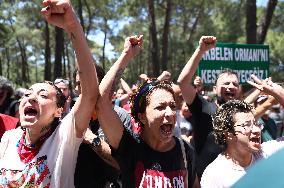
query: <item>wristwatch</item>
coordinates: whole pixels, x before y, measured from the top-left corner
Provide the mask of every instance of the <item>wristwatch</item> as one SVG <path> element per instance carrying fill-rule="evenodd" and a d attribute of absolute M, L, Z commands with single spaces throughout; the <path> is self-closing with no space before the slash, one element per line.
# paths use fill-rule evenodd
<path fill-rule="evenodd" d="M 99 137 L 95 137 L 92 141 L 91 145 L 94 147 L 99 147 L 101 145 L 101 141 Z"/>

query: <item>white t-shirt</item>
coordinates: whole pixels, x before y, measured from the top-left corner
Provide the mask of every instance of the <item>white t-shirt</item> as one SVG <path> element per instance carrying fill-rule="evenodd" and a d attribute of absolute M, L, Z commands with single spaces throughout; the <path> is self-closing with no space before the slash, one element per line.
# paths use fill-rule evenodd
<path fill-rule="evenodd" d="M 76 138 L 74 113 L 72 110 L 62 121 L 50 137 L 45 141 L 36 157 L 31 162 L 24 164 L 20 159 L 17 150 L 17 142 L 21 139 L 23 131 L 20 129 L 16 129 L 5 132 L 5 133 L 0 144 L 0 185 L 4 187 L 43 187 L 70 188 L 74 187 L 74 174 L 78 151 L 80 145 L 82 141 L 82 138 Z"/>
<path fill-rule="evenodd" d="M 242 176 L 246 174 L 247 169 L 251 167 L 254 163 L 261 159 L 269 157 L 272 154 L 280 149 L 284 147 L 283 136 L 281 139 L 265 142 L 261 145 L 262 149 L 258 152 L 253 154 L 252 160 L 249 166 L 245 168 L 235 164 L 232 160 L 228 160 L 223 154 L 219 154 L 217 158 L 210 164 L 208 165 L 203 173 L 200 184 L 202 188 L 229 188 L 233 186 L 233 184 L 237 182 Z"/>
<path fill-rule="evenodd" d="M 183 128 L 187 130 L 187 131 L 191 131 L 192 130 L 192 126 L 190 122 L 180 115 L 180 110 L 177 110 L 176 113 L 176 121 L 175 128 L 174 132 L 176 137 L 180 137 L 182 134 L 181 129 L 183 129 Z"/>

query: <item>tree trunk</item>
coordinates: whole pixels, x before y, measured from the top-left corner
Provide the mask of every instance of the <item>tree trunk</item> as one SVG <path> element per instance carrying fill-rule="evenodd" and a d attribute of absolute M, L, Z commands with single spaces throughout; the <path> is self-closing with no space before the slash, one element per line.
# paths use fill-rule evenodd
<path fill-rule="evenodd" d="M 20 50 L 21 60 L 21 68 L 22 72 L 21 79 L 21 85 L 23 86 L 27 86 L 29 81 L 27 74 L 28 70 L 27 59 L 26 55 L 25 48 L 18 37 L 16 37 L 17 42 Z"/>
<path fill-rule="evenodd" d="M 3 68 L 1 55 L 0 57 L 0 75 L 3 75 L 3 69 L 2 71 Z"/>
<path fill-rule="evenodd" d="M 5 52 L 7 63 L 6 77 L 9 79 L 10 75 L 9 76 L 10 70 L 10 61 L 9 48 L 7 48 L 9 47 L 5 48 Z"/>
<path fill-rule="evenodd" d="M 278 2 L 277 0 L 269 0 L 267 4 L 267 6 L 265 14 L 260 24 L 257 37 L 257 41 L 259 44 L 263 44 L 265 40 L 267 32 L 268 29 L 272 19 L 274 11 Z"/>
<path fill-rule="evenodd" d="M 67 78 L 66 65 L 66 56 L 64 44 L 63 45 L 63 49 L 62 53 L 63 59 L 63 78 Z"/>
<path fill-rule="evenodd" d="M 103 20 L 104 18 L 104 29 L 103 27 L 104 38 L 102 50 L 102 62 L 103 70 L 105 70 L 105 53 L 106 43 L 107 37 L 108 27 L 107 23 L 108 21 L 104 16 Z"/>
<path fill-rule="evenodd" d="M 247 44 L 256 44 L 257 42 L 256 38 L 257 34 L 257 30 L 256 19 L 257 21 L 256 12 L 256 0 L 246 0 L 246 38 Z"/>
<path fill-rule="evenodd" d="M 35 59 L 35 65 L 36 79 L 36 83 L 39 82 L 38 77 L 38 66 L 37 59 Z"/>
<path fill-rule="evenodd" d="M 45 30 L 44 34 L 45 38 L 45 52 L 44 57 L 45 55 L 45 61 L 44 76 L 44 80 L 48 80 L 50 81 L 52 80 L 51 75 L 51 54 L 50 43 L 49 28 L 48 24 L 45 20 Z"/>
<path fill-rule="evenodd" d="M 67 75 L 69 80 L 72 81 L 73 78 L 72 77 L 71 67 L 69 55 L 68 43 L 66 41 L 65 46 L 66 55 L 67 65 Z M 70 84 L 71 90 L 73 87 L 72 88 L 73 85 L 71 81 Z"/>
<path fill-rule="evenodd" d="M 55 27 L 56 42 L 55 47 L 55 54 L 54 71 L 54 75 L 53 79 L 60 78 L 62 77 L 62 53 L 64 46 L 63 47 L 64 43 L 63 30 L 61 28 Z"/>
<path fill-rule="evenodd" d="M 93 15 L 88 3 L 86 2 L 88 1 L 84 0 L 85 6 L 87 10 L 88 14 L 88 24 L 85 32 L 86 36 L 87 37 L 91 29 L 92 25 L 92 21 Z"/>
<path fill-rule="evenodd" d="M 150 43 L 151 59 L 153 74 L 154 77 L 158 77 L 160 73 L 159 53 L 158 45 L 157 32 L 155 18 L 155 14 L 154 1 L 152 0 L 148 0 L 148 7 L 150 23 L 149 27 L 150 35 Z"/>
<path fill-rule="evenodd" d="M 204 0 L 202 0 L 198 8 L 197 15 L 196 15 L 194 23 L 193 23 L 191 28 L 189 34 L 187 41 L 187 43 L 190 43 L 194 33 L 198 24 L 200 18 L 202 14 L 201 14 L 203 11 L 204 4 Z"/>
<path fill-rule="evenodd" d="M 83 12 L 83 8 L 82 1 L 80 0 L 78 0 L 78 14 L 81 26 L 82 26 L 84 33 L 85 31 L 84 23 Z"/>
<path fill-rule="evenodd" d="M 162 59 L 161 57 L 162 71 L 167 70 L 168 58 L 168 44 L 170 29 L 171 12 L 172 6 L 172 0 L 167 0 L 166 12 L 165 16 L 163 32 L 162 41 Z"/>

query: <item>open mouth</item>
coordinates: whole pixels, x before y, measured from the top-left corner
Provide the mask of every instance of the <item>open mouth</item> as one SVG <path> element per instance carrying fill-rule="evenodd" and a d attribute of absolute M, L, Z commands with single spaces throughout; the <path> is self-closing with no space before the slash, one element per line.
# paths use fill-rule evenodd
<path fill-rule="evenodd" d="M 230 92 L 228 92 L 224 94 L 226 95 L 224 96 L 231 98 L 235 98 L 235 94 Z"/>
<path fill-rule="evenodd" d="M 173 131 L 173 125 L 171 124 L 164 124 L 162 125 L 161 125 L 160 129 L 163 135 L 169 136 L 172 135 Z"/>
<path fill-rule="evenodd" d="M 24 115 L 27 116 L 36 116 L 38 114 L 37 110 L 33 107 L 29 106 L 31 107 L 26 107 L 24 111 Z"/>
<path fill-rule="evenodd" d="M 251 138 L 250 141 L 251 142 L 259 144 L 260 142 L 260 138 L 254 137 L 256 138 Z"/>

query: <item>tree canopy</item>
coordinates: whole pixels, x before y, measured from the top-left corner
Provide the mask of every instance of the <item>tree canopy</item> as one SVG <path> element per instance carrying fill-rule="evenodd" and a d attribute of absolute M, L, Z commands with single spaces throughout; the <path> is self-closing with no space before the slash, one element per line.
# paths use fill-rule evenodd
<path fill-rule="evenodd" d="M 270 69 L 271 74 L 276 81 L 283 81 L 283 66 L 284 56 L 284 14 L 284 1 L 268 0 L 266 6 L 257 6 L 256 0 L 222 0 L 216 1 L 202 0 L 198 1 L 190 0 L 125 0 L 121 1 L 113 0 L 73 0 L 74 9 L 76 10 L 90 47 L 97 62 L 107 71 L 123 49 L 124 38 L 130 35 L 144 34 L 143 52 L 128 66 L 123 77 L 130 83 L 136 82 L 138 75 L 144 72 L 150 76 L 157 76 L 164 70 L 170 71 L 174 80 L 175 80 L 197 45 L 199 38 L 203 35 L 215 35 L 221 42 L 269 44 L 271 64 Z M 41 6 L 39 1 L 14 0 L 12 1 L 1 1 L 0 6 L 0 74 L 10 79 L 18 86 L 26 87 L 35 82 L 45 80 L 52 80 L 58 77 L 72 79 L 72 75 L 75 65 L 75 57 L 68 37 L 59 29 L 48 25 L 40 15 Z M 108 50 L 108 46 L 113 46 L 112 52 Z"/>

